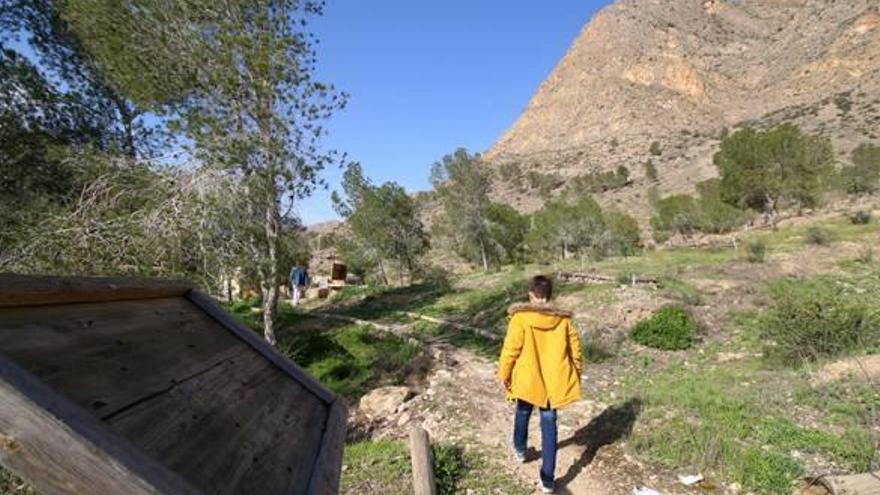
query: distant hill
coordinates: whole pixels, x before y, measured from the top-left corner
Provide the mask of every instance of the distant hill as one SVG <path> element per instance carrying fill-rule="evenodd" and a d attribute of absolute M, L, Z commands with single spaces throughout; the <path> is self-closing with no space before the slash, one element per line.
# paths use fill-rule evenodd
<path fill-rule="evenodd" d="M 603 205 L 616 205 L 643 218 L 650 212 L 645 191 L 655 185 L 661 193 L 691 192 L 695 183 L 717 175 L 711 160 L 723 129 L 745 124 L 764 126 L 786 121 L 798 122 L 805 130 L 829 134 L 844 161 L 859 142 L 880 142 L 880 14 L 877 0 L 620 0 L 599 12 L 585 27 L 514 124 L 484 155 L 504 178 L 495 192 L 527 212 L 543 204 L 537 189 L 557 193 L 569 179 L 584 173 L 629 168 L 631 185 L 597 195 Z M 656 184 L 645 177 L 643 164 L 651 158 L 660 173 Z"/>

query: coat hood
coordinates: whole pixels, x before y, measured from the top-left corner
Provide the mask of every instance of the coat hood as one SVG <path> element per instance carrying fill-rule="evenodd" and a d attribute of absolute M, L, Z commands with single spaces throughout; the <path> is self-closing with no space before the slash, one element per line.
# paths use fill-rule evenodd
<path fill-rule="evenodd" d="M 572 312 L 560 309 L 548 304 L 530 303 L 515 303 L 508 307 L 508 315 L 512 317 L 518 313 L 530 313 L 528 319 L 528 323 L 533 329 L 548 330 L 555 329 L 563 318 L 572 318 Z"/>

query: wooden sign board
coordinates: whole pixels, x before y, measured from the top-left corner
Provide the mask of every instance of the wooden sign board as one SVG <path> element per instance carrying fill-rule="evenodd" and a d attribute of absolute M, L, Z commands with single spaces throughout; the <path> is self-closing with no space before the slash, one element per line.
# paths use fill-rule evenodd
<path fill-rule="evenodd" d="M 20 475 L 45 494 L 153 494 L 172 495 L 243 494 L 328 494 L 337 493 L 346 421 L 345 408 L 335 396 L 253 333 L 226 314 L 214 301 L 183 283 L 142 280 L 34 277 L 0 274 L 0 463 Z"/>

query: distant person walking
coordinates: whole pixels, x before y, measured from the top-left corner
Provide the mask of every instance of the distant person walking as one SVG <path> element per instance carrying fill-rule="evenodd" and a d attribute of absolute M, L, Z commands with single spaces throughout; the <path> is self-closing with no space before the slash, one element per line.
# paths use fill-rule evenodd
<path fill-rule="evenodd" d="M 303 266 L 294 266 L 289 275 L 289 281 L 292 292 L 292 306 L 298 306 L 300 300 L 303 296 L 310 282 L 310 278 L 308 272 L 307 267 Z"/>
<path fill-rule="evenodd" d="M 534 407 L 539 407 L 542 444 L 542 464 L 539 474 L 542 493 L 554 493 L 557 443 L 557 409 L 578 400 L 580 396 L 581 350 L 578 334 L 571 321 L 572 313 L 552 307 L 549 303 L 552 296 L 552 281 L 545 276 L 536 276 L 530 280 L 528 291 L 529 302 L 513 304 L 508 310 L 510 320 L 500 357 L 497 375 L 504 387 L 507 399 L 516 401 L 513 437 L 513 453 L 519 462 L 526 462 L 527 435 L 530 416 Z"/>

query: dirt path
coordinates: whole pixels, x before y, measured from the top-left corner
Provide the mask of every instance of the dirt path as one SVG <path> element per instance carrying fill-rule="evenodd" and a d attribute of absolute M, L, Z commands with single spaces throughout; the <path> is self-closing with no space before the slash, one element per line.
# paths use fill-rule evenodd
<path fill-rule="evenodd" d="M 538 471 L 540 467 L 540 434 L 537 415 L 533 416 L 530 426 L 527 461 L 524 465 L 514 462 L 510 453 L 513 406 L 504 401 L 495 377 L 495 363 L 467 350 L 436 343 L 430 350 L 436 362 L 424 390 L 391 417 L 385 418 L 374 433 L 380 436 L 404 436 L 410 423 L 419 422 L 429 431 L 433 440 L 453 443 L 460 446 L 479 449 L 526 485 L 537 488 Z M 557 493 L 579 495 L 631 494 L 634 487 L 647 486 L 666 494 L 705 493 L 687 488 L 677 482 L 673 473 L 655 473 L 626 453 L 623 444 L 638 416 L 640 405 L 637 401 L 624 402 L 611 406 L 589 399 L 589 387 L 584 391 L 587 398 L 560 411 L 559 418 L 559 446 L 557 465 Z"/>

